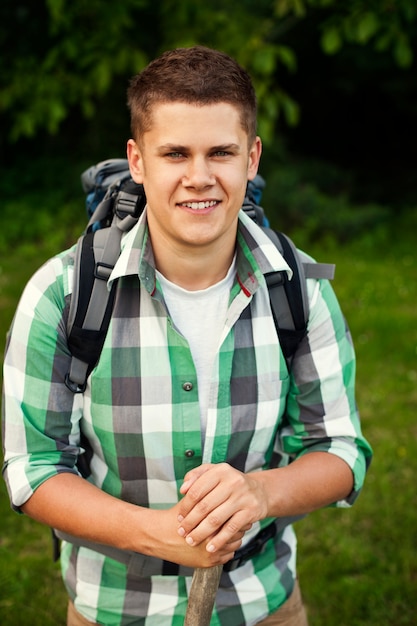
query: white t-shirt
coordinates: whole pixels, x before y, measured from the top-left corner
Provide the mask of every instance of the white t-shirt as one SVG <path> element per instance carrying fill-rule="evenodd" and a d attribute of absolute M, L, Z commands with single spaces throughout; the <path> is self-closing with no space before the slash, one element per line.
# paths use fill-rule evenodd
<path fill-rule="evenodd" d="M 234 259 L 225 278 L 206 289 L 194 291 L 187 290 L 167 280 L 160 272 L 156 272 L 163 291 L 165 301 L 171 318 L 175 326 L 188 341 L 196 369 L 199 393 L 199 402 L 202 427 L 202 432 L 204 433 L 206 423 L 213 363 L 215 355 L 218 350 L 220 338 L 225 324 L 230 294 L 236 271 L 236 259 Z"/>

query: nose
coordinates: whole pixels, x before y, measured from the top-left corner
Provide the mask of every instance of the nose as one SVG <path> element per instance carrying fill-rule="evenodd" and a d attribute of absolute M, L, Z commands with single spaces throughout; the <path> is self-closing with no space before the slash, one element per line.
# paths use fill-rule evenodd
<path fill-rule="evenodd" d="M 183 177 L 182 182 L 185 187 L 190 187 L 202 190 L 215 184 L 215 177 L 210 167 L 210 165 L 204 157 L 196 157 L 188 160 L 185 174 Z"/>

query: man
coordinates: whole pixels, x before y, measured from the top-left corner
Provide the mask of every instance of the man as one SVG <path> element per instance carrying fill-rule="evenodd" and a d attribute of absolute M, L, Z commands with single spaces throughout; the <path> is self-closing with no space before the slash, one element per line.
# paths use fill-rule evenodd
<path fill-rule="evenodd" d="M 168 51 L 132 80 L 127 94 L 133 127 L 126 149 L 133 179 L 144 186 L 148 205 L 137 226 L 124 237 L 122 251 L 109 282 L 117 281 L 115 307 L 102 355 L 84 394 L 73 395 L 63 383 L 69 360 L 65 328 L 66 307 L 71 288 L 74 249 L 63 253 L 48 263 L 29 282 L 16 313 L 6 355 L 4 373 L 5 477 L 14 507 L 70 536 L 61 549 L 62 574 L 70 597 L 68 625 L 87 624 L 164 626 L 183 623 L 192 568 L 225 564 L 212 623 L 230 626 L 261 624 L 307 624 L 296 581 L 294 519 L 332 503 L 351 504 L 361 488 L 371 451 L 361 433 L 354 395 L 354 355 L 351 340 L 329 282 L 308 280 L 311 311 L 308 330 L 288 372 L 275 330 L 264 273 L 290 269 L 269 239 L 241 210 L 247 182 L 257 175 L 262 143 L 256 133 L 256 99 L 249 75 L 225 54 L 201 47 Z M 81 432 L 91 450 L 90 475 L 87 481 L 77 472 Z M 249 544 L 257 546 L 250 559 L 235 559 L 236 551 Z"/>

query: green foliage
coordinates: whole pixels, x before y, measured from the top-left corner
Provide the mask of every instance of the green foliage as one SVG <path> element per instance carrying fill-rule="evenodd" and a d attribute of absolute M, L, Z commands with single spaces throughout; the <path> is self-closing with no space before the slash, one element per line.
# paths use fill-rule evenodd
<path fill-rule="evenodd" d="M 376 238 L 377 232 L 385 230 L 391 214 L 390 209 L 377 203 L 359 204 L 351 199 L 352 182 L 345 172 L 328 163 L 323 163 L 306 159 L 296 164 L 286 157 L 280 162 L 274 158 L 266 162 L 262 173 L 267 182 L 263 197 L 263 204 L 273 226 L 278 229 L 291 232 L 301 247 L 313 241 L 332 241 L 341 243 L 364 237 L 370 230 Z"/>
<path fill-rule="evenodd" d="M 103 2 L 96 0 L 86 3 L 82 0 L 49 0 L 44 7 L 16 4 L 2 6 L 3 18 L 0 35 L 7 51 L 3 60 L 0 77 L 1 91 L 0 110 L 11 112 L 10 138 L 14 140 L 21 136 L 34 136 L 39 128 L 46 128 L 48 132 L 55 133 L 74 107 L 79 107 L 85 116 L 91 116 L 95 111 L 101 96 L 109 90 L 113 78 L 119 74 L 134 73 L 145 65 L 147 58 L 142 48 L 137 46 L 137 13 L 146 3 L 141 0 L 126 0 L 122 3 Z"/>
<path fill-rule="evenodd" d="M 252 74 L 259 98 L 260 130 L 265 140 L 272 138 L 278 119 L 283 119 L 291 127 L 300 121 L 300 105 L 284 87 L 282 77 L 297 71 L 297 59 L 303 48 L 303 39 L 288 37 L 296 25 L 314 17 L 317 23 L 317 34 L 325 54 L 335 55 L 347 44 L 369 46 L 381 52 L 390 51 L 399 67 L 410 67 L 413 57 L 411 34 L 417 20 L 417 8 L 411 0 L 386 0 L 370 3 L 365 0 L 349 0 L 343 3 L 331 0 L 230 0 L 226 4 L 221 0 L 208 3 L 204 0 L 127 0 L 115 3 L 108 0 L 44 0 L 40 3 L 27 0 L 19 3 L 3 2 L 0 7 L 0 44 L 2 48 L 2 63 L 0 67 L 0 112 L 4 117 L 8 140 L 15 141 L 21 137 L 34 137 L 44 128 L 51 134 L 55 134 L 75 109 L 88 119 L 96 114 L 118 76 L 123 76 L 126 81 L 152 58 L 165 49 L 199 43 L 222 49 L 235 57 Z"/>
<path fill-rule="evenodd" d="M 0 182 L 0 196 L 2 200 L 2 219 L 7 227 L 0 230 L 0 255 L 5 258 L 8 251 L 15 246 L 21 246 L 26 254 L 39 248 L 51 255 L 57 251 L 72 244 L 83 230 L 86 218 L 85 205 L 85 196 L 81 188 L 80 177 L 83 167 L 80 163 L 72 165 L 67 161 L 52 155 L 51 157 L 32 162 L 31 167 L 4 168 Z"/>
<path fill-rule="evenodd" d="M 371 43 L 376 50 L 381 51 L 391 50 L 396 63 L 401 67 L 410 67 L 413 61 L 413 53 L 410 30 L 417 20 L 417 8 L 414 2 L 407 0 L 384 0 L 377 2 L 369 2 L 369 0 L 348 0 L 342 3 L 335 0 L 276 0 L 275 5 L 276 14 L 280 19 L 292 14 L 301 19 L 312 13 L 317 12 L 322 16 L 320 21 L 321 43 L 323 51 L 327 54 L 334 54 L 340 51 L 345 43 L 364 45 Z"/>

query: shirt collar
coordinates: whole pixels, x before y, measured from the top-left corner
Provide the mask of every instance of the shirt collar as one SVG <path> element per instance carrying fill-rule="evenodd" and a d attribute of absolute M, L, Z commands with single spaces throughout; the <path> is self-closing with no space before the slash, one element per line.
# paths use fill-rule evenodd
<path fill-rule="evenodd" d="M 286 271 L 290 280 L 292 276 L 292 271 L 274 244 L 267 235 L 244 211 L 240 211 L 239 216 L 237 244 L 237 279 L 244 292 L 249 296 L 253 294 L 260 284 L 264 284 L 264 274 L 279 271 Z M 156 291 L 155 263 L 148 229 L 145 209 L 134 227 L 122 239 L 121 253 L 111 274 L 108 284 L 110 288 L 113 281 L 123 276 L 138 275 L 142 283 L 151 295 Z"/>
<path fill-rule="evenodd" d="M 121 246 L 121 253 L 110 276 L 108 283 L 109 290 L 114 281 L 124 276 L 134 275 L 138 276 L 151 294 L 154 292 L 156 283 L 154 258 L 149 235 L 146 217 L 146 207 L 140 217 L 137 223 L 130 231 L 123 236 Z"/>
<path fill-rule="evenodd" d="M 248 296 L 253 294 L 260 284 L 265 284 L 264 275 L 272 272 L 283 271 L 287 272 L 289 280 L 291 279 L 293 272 L 275 245 L 268 236 L 244 211 L 240 211 L 237 242 L 237 276 L 241 287 Z"/>

